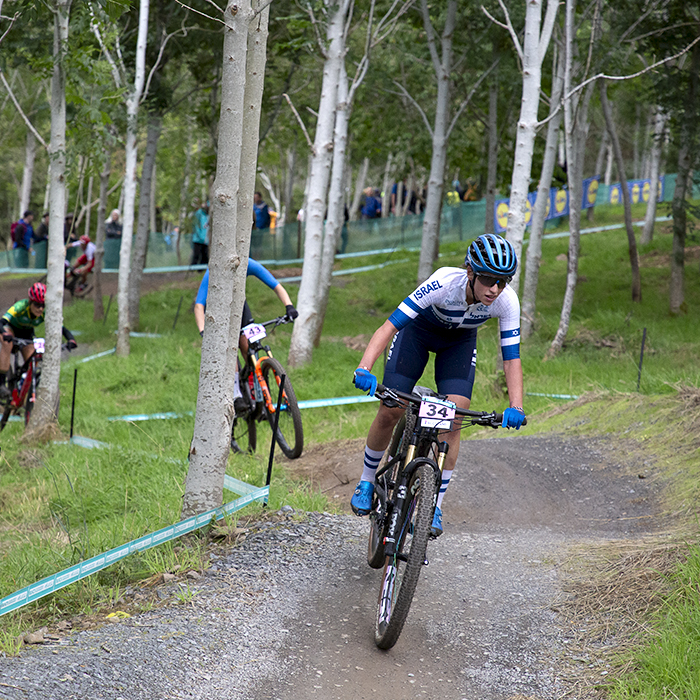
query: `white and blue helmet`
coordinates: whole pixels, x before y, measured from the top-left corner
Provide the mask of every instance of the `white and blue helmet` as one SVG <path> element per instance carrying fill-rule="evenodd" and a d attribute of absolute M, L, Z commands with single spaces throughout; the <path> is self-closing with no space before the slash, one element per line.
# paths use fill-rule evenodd
<path fill-rule="evenodd" d="M 501 236 L 494 234 L 484 234 L 475 239 L 470 245 L 464 262 L 470 266 L 476 274 L 493 276 L 501 278 L 512 278 L 516 271 L 518 264 L 516 255 L 512 244 Z"/>

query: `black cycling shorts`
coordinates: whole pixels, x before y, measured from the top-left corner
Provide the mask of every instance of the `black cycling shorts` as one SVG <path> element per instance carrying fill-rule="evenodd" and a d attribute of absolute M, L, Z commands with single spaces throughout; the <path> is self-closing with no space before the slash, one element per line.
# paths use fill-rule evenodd
<path fill-rule="evenodd" d="M 30 340 L 35 337 L 34 328 L 32 327 L 18 327 L 13 325 L 5 320 L 3 320 L 2 327 L 4 332 L 5 327 L 9 328 L 16 338 Z"/>
<path fill-rule="evenodd" d="M 450 394 L 461 396 L 471 399 L 476 367 L 476 343 L 477 329 L 446 329 L 427 322 L 419 316 L 395 335 L 391 345 L 384 373 L 383 384 L 390 388 L 410 393 L 422 375 L 431 352 L 435 354 L 435 379 L 438 392 L 445 395 Z"/>

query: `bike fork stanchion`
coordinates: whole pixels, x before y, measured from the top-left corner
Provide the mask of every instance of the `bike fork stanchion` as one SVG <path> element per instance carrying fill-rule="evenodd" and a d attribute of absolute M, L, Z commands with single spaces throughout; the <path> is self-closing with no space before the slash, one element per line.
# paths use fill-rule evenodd
<path fill-rule="evenodd" d="M 74 377 L 72 397 L 71 411 L 70 430 L 70 438 L 74 437 L 73 436 L 74 420 L 75 402 L 76 394 L 77 378 L 78 370 L 79 369 L 75 368 L 74 373 Z"/>
<path fill-rule="evenodd" d="M 270 486 L 276 439 L 278 427 L 286 375 L 282 374 L 280 379 L 279 392 L 272 435 L 272 439 L 266 481 L 266 486 Z M 262 505 L 267 506 L 267 501 L 264 501 Z M 269 497 L 269 490 L 268 492 L 268 499 Z"/>

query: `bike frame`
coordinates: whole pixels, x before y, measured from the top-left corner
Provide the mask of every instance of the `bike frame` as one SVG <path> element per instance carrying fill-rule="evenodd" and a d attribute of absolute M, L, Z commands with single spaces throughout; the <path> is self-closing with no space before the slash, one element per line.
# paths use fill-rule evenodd
<path fill-rule="evenodd" d="M 26 373 L 19 392 L 16 386 L 13 389 L 10 405 L 14 413 L 24 405 L 26 401 L 34 404 L 36 397 L 38 366 L 43 354 L 36 349 L 25 362 L 20 350 L 19 346 L 14 352 L 15 356 L 15 367 L 13 374 L 16 380 L 21 380 L 22 373 Z M 22 364 L 18 364 L 20 357 L 22 360 Z"/>

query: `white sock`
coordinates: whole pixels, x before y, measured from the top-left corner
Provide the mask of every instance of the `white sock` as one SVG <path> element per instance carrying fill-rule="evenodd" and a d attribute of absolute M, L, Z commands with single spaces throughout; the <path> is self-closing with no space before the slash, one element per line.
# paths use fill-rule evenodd
<path fill-rule="evenodd" d="M 453 470 L 442 470 L 442 480 L 441 485 L 437 499 L 437 507 L 441 509 L 443 499 L 448 486 L 450 482 Z"/>
<path fill-rule="evenodd" d="M 378 467 L 384 454 L 384 450 L 379 451 L 370 449 L 366 445 L 363 466 L 363 471 L 361 477 L 361 481 L 367 481 L 373 484 L 375 483 L 375 476 Z"/>

